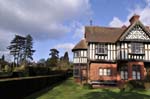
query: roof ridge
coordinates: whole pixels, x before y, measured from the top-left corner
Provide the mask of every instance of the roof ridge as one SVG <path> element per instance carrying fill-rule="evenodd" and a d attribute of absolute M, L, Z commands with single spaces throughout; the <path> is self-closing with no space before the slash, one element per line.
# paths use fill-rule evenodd
<path fill-rule="evenodd" d="M 124 29 L 121 27 L 112 27 L 100 26 L 85 26 L 86 29 L 86 27 L 89 28 L 101 28 L 114 29 Z"/>

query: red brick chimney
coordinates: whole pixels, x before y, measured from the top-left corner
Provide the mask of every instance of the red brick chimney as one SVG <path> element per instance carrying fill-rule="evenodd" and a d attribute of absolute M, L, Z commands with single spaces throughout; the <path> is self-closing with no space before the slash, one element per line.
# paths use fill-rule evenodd
<path fill-rule="evenodd" d="M 122 28 L 127 28 L 127 26 L 125 25 L 123 25 Z"/>
<path fill-rule="evenodd" d="M 135 14 L 130 18 L 129 22 L 130 20 L 130 24 L 132 24 L 137 21 L 139 20 L 140 16 L 136 14 Z"/>

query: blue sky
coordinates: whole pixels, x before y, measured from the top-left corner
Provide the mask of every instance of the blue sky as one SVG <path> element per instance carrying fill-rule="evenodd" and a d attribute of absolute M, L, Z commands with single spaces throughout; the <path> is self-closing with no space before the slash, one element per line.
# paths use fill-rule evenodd
<path fill-rule="evenodd" d="M 100 26 L 120 27 L 123 25 L 129 25 L 128 19 L 134 14 L 138 14 L 141 16 L 140 19 L 144 24 L 150 26 L 150 0 L 0 0 L 0 47 L 0 55 L 4 54 L 7 58 L 7 60 L 11 60 L 13 58 L 9 55 L 9 51 L 6 48 L 10 42 L 13 38 L 16 33 L 23 36 L 29 34 L 33 37 L 34 41 L 34 48 L 36 51 L 33 57 L 35 62 L 39 60 L 39 59 L 43 58 L 47 59 L 49 57 L 49 53 L 51 48 L 57 48 L 60 52 L 59 56 L 63 56 L 65 51 L 69 51 L 70 60 L 72 60 L 72 54 L 71 50 L 77 42 L 84 38 L 84 26 L 89 25 L 89 20 L 92 19 L 93 25 Z"/>

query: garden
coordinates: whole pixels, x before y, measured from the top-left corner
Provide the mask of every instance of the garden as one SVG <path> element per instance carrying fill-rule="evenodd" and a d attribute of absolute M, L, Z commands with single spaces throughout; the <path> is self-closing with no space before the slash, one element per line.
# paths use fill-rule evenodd
<path fill-rule="evenodd" d="M 150 90 L 140 89 L 124 90 L 117 88 L 118 87 L 102 88 L 92 89 L 92 88 L 86 85 L 87 86 L 83 86 L 74 82 L 73 78 L 70 78 L 65 81 L 61 83 L 57 84 L 52 87 L 47 88 L 31 95 L 31 96 L 25 98 L 28 99 L 150 99 Z"/>

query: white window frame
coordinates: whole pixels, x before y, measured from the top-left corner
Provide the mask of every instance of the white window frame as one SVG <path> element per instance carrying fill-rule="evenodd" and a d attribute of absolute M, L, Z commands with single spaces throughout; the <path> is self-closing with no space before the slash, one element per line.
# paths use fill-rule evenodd
<path fill-rule="evenodd" d="M 131 53 L 136 54 L 144 54 L 144 48 L 143 43 L 131 43 Z"/>
<path fill-rule="evenodd" d="M 97 49 L 96 53 L 97 52 L 96 54 L 107 54 L 107 49 L 108 51 L 107 45 L 102 43 L 103 44 L 98 44 L 97 47 L 96 51 Z"/>
<path fill-rule="evenodd" d="M 111 76 L 112 74 L 112 70 L 109 68 L 99 68 L 99 75 L 102 76 Z"/>
<path fill-rule="evenodd" d="M 141 78 L 141 70 L 140 65 L 133 65 L 132 68 L 132 79 L 135 80 L 140 80 Z"/>

